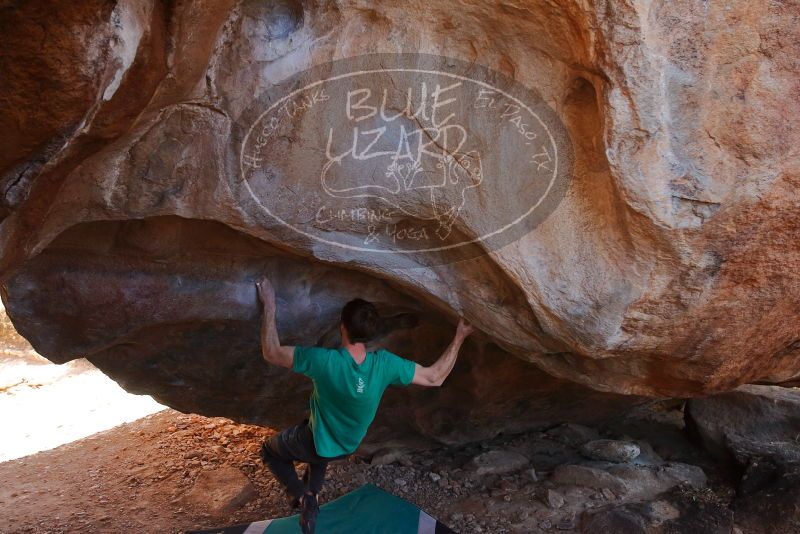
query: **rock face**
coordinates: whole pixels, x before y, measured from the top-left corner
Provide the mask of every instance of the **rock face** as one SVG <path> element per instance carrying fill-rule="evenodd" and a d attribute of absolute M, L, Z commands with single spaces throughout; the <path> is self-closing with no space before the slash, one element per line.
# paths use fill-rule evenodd
<path fill-rule="evenodd" d="M 800 374 L 800 326 L 792 318 L 800 303 L 798 89 L 800 52 L 794 2 L 719 4 L 672 2 L 657 6 L 600 1 L 500 6 L 493 2 L 416 4 L 270 1 L 172 2 L 123 0 L 0 7 L 0 98 L 7 103 L 0 112 L 1 295 L 14 325 L 41 353 L 57 363 L 85 356 L 131 391 L 149 393 L 179 409 L 279 425 L 299 418 L 309 384 L 258 360 L 255 278 L 266 272 L 277 286 L 281 337 L 288 344 L 336 343 L 337 309 L 352 296 L 374 299 L 387 313 L 414 312 L 420 326 L 393 331 L 380 343 L 427 364 L 445 346 L 456 316 L 462 314 L 480 328 L 445 388 L 438 391 L 394 391 L 387 397 L 375 438 L 415 435 L 460 442 L 549 420 L 594 420 L 634 401 L 615 394 L 691 396 L 722 391 L 753 381 L 785 382 Z M 463 82 L 462 100 L 443 97 L 425 113 L 403 113 L 406 77 L 381 71 L 369 88 L 391 87 L 397 105 L 379 108 L 380 99 L 341 98 L 338 86 L 283 103 L 281 121 L 271 123 L 268 105 L 309 77 L 287 79 L 311 67 L 315 76 L 339 72 L 342 58 L 400 52 L 452 57 L 440 67 Z M 475 241 L 537 195 L 549 201 L 509 241 Z M 525 100 L 540 123 L 507 106 L 490 117 L 498 92 Z M 538 176 L 558 161 L 559 190 L 540 192 Z M 434 234 L 445 244 L 434 260 L 411 245 Z M 408 196 L 385 198 L 371 192 L 387 179 L 403 185 Z M 374 141 L 390 125 L 398 151 L 372 152 Z M 383 163 L 401 149 L 439 163 Z M 369 253 L 354 245 L 380 237 L 383 248 Z M 423 78 L 427 97 L 435 96 L 434 78 Z M 526 154 L 525 135 L 542 143 Z M 418 186 L 442 178 L 448 189 Z M 426 60 L 403 56 L 404 65 L 422 65 Z M 422 107 L 419 84 L 408 97 Z M 422 222 L 436 220 L 428 236 Z"/>

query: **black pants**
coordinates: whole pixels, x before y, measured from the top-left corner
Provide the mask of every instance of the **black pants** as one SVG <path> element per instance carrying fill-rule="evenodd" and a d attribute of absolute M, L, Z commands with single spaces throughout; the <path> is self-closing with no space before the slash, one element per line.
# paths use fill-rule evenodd
<path fill-rule="evenodd" d="M 306 419 L 302 423 L 288 428 L 266 440 L 263 444 L 261 450 L 262 460 L 280 482 L 286 487 L 287 491 L 293 498 L 298 499 L 307 489 L 317 494 L 321 491 L 324 482 L 328 461 L 346 458 L 348 455 L 329 458 L 319 456 L 316 452 L 312 432 Z M 294 466 L 294 461 L 305 462 L 308 466 L 304 476 L 305 484 L 299 479 Z"/>

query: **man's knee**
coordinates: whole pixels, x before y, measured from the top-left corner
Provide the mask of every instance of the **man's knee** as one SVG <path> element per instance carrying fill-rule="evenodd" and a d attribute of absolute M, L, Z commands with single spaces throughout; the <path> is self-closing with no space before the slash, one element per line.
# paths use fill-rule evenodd
<path fill-rule="evenodd" d="M 265 465 L 270 463 L 270 461 L 274 460 L 279 459 L 279 450 L 275 448 L 279 445 L 275 440 L 275 435 L 274 437 L 269 438 L 263 442 L 261 447 L 260 454 L 262 461 Z"/>

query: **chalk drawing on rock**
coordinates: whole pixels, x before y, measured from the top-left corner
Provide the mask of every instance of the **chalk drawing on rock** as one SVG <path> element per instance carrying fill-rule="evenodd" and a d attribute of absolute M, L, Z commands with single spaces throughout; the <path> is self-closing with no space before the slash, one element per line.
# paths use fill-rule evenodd
<path fill-rule="evenodd" d="M 237 121 L 241 143 L 240 162 L 243 193 L 269 216 L 264 225 L 283 233 L 274 222 L 293 231 L 281 234 L 282 239 L 312 239 L 329 248 L 336 247 L 357 253 L 429 255 L 425 263 L 455 261 L 500 247 L 532 230 L 553 210 L 563 196 L 571 170 L 571 143 L 556 114 L 531 91 L 491 70 L 448 58 L 399 54 L 352 57 L 299 73 L 259 98 Z"/>

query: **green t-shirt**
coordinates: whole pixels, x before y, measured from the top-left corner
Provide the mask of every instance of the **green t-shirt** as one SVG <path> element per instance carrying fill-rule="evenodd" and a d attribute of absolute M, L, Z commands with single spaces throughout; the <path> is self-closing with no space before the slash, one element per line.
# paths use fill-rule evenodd
<path fill-rule="evenodd" d="M 390 385 L 409 385 L 414 378 L 415 363 L 382 349 L 374 352 L 367 352 L 365 360 L 358 365 L 345 348 L 330 349 L 318 347 L 297 347 L 294 351 L 292 370 L 310 377 L 315 387 L 310 399 L 310 413 L 309 424 L 313 434 L 317 454 L 323 457 L 333 457 L 352 453 L 357 448 L 374 418 L 384 390 Z"/>

